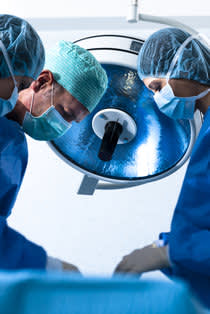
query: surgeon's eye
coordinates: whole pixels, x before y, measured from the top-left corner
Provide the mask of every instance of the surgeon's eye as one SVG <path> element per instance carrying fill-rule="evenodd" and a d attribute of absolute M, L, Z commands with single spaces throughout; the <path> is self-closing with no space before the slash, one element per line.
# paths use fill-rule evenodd
<path fill-rule="evenodd" d="M 76 116 L 73 110 L 65 108 L 64 108 L 62 104 L 56 104 L 55 107 L 56 109 L 62 116 L 66 121 L 71 122 L 76 120 Z"/>
<path fill-rule="evenodd" d="M 155 81 L 151 82 L 148 86 L 148 88 L 152 90 L 154 92 L 160 91 L 162 88 L 162 86 L 160 82 L 158 81 Z"/>
<path fill-rule="evenodd" d="M 72 121 L 72 120 L 76 120 L 76 116 L 73 110 L 69 109 L 64 108 L 66 109 L 64 109 L 64 114 L 66 119 Z"/>
<path fill-rule="evenodd" d="M 65 113 L 65 119 L 70 122 L 71 121 L 75 121 L 76 119 L 76 117 L 74 113 Z"/>

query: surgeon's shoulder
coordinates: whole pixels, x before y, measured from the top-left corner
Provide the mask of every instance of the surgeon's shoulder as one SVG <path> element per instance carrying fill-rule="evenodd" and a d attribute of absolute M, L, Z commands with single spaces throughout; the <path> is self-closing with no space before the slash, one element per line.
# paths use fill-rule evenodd
<path fill-rule="evenodd" d="M 16 122 L 8 119 L 5 117 L 0 117 L 0 149 L 6 146 L 16 145 L 18 149 L 19 148 L 21 148 L 23 150 L 27 150 L 27 145 L 26 138 L 21 126 Z"/>

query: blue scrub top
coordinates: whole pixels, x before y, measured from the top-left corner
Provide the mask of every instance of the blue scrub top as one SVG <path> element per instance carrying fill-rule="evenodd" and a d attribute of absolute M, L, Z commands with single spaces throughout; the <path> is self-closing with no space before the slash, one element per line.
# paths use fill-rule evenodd
<path fill-rule="evenodd" d="M 172 264 L 171 274 L 182 278 L 188 281 L 199 298 L 206 306 L 210 308 L 210 107 L 205 115 L 203 124 L 197 140 L 193 149 L 192 154 L 185 177 L 177 205 L 175 209 L 174 215 L 172 220 L 171 231 L 169 235 L 169 253 Z"/>
<path fill-rule="evenodd" d="M 26 138 L 22 129 L 19 124 L 4 117 L 0 117 L 0 122 L 0 269 L 40 268 L 44 268 L 46 264 L 46 253 L 42 248 L 29 241 L 19 233 L 7 226 L 7 218 L 10 214 L 14 205 L 23 179 L 27 164 L 28 156 L 28 152 Z"/>

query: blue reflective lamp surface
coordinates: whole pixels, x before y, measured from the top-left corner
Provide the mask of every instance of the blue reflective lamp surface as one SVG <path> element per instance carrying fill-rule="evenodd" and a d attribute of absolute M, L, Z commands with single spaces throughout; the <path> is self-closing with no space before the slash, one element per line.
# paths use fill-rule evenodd
<path fill-rule="evenodd" d="M 108 89 L 96 109 L 80 123 L 74 123 L 71 129 L 63 136 L 52 142 L 53 146 L 67 159 L 84 170 L 102 177 L 120 180 L 133 181 L 143 179 L 161 174 L 176 165 L 184 155 L 189 145 L 191 136 L 191 130 L 189 121 L 183 120 L 176 121 L 166 117 L 158 110 L 152 96 L 152 92 L 149 91 L 139 79 L 136 71 L 127 67 L 117 65 L 103 64 L 109 79 Z M 137 133 L 135 138 L 128 144 L 117 145 L 111 161 L 107 162 L 101 161 L 98 156 L 101 141 L 95 134 L 92 128 L 92 120 L 95 114 L 99 111 L 108 108 L 116 108 L 125 111 L 135 120 L 137 127 Z"/>

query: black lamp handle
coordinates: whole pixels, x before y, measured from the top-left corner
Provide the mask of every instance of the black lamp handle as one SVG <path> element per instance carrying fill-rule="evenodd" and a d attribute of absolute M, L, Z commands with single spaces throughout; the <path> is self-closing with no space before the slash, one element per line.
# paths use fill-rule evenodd
<path fill-rule="evenodd" d="M 100 148 L 98 155 L 99 158 L 104 161 L 109 161 L 111 160 L 119 138 L 123 130 L 123 128 L 121 124 L 115 121 L 111 121 L 107 123 L 105 127 L 105 131 Z"/>

